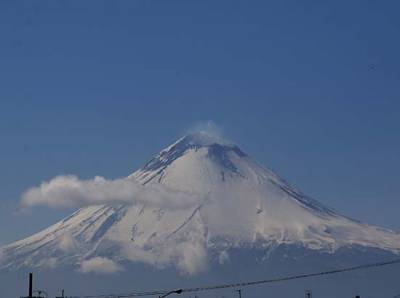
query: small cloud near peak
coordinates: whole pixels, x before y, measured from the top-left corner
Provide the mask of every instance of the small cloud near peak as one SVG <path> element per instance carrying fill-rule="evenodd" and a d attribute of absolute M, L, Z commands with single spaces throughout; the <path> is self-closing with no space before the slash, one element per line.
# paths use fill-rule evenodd
<path fill-rule="evenodd" d="M 226 138 L 224 134 L 223 129 L 214 122 L 210 120 L 206 121 L 197 123 L 186 131 L 185 136 L 181 139 L 186 141 L 197 145 L 206 146 L 215 143 L 227 145 L 233 144 Z"/>

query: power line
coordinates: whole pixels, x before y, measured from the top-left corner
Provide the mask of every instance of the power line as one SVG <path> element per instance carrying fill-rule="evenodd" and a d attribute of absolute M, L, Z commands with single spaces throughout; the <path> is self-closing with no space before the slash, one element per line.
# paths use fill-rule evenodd
<path fill-rule="evenodd" d="M 187 288 L 181 289 L 181 293 L 187 293 L 205 291 L 232 288 L 246 287 L 251 286 L 278 282 L 282 282 L 299 279 L 321 276 L 336 274 L 340 273 L 360 270 L 391 265 L 400 263 L 400 259 L 394 259 L 394 260 L 383 262 L 367 264 L 357 266 L 341 268 L 328 271 L 322 271 L 322 272 L 294 275 L 283 277 L 278 278 L 261 280 L 244 282 L 236 283 L 207 286 L 191 288 Z M 171 292 L 171 290 L 153 290 L 155 291 L 136 292 L 121 294 L 96 295 L 82 296 L 74 296 L 73 298 L 117 298 L 137 297 L 161 295 Z M 396 296 L 396 298 L 400 298 L 400 296 Z"/>

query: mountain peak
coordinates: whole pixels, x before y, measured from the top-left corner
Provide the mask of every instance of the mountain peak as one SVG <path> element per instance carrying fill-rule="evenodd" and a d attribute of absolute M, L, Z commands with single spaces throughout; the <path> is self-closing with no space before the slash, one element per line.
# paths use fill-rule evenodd
<path fill-rule="evenodd" d="M 164 180 L 165 173 L 170 171 L 166 170 L 173 165 L 175 174 L 171 176 L 197 175 L 201 172 L 200 169 L 204 167 L 206 163 L 211 162 L 220 167 L 218 173 L 223 169 L 237 173 L 237 168 L 232 161 L 232 154 L 240 158 L 248 156 L 240 150 L 236 145 L 218 136 L 205 132 L 201 131 L 186 135 L 178 140 L 174 143 L 163 150 L 152 159 L 141 169 L 131 175 L 142 183 L 146 184 L 151 181 L 156 181 L 160 182 Z M 199 176 L 195 180 L 201 180 Z M 187 180 L 182 177 L 183 181 Z"/>
<path fill-rule="evenodd" d="M 181 154 L 190 149 L 194 149 L 207 148 L 211 154 L 216 154 L 220 155 L 224 152 L 230 151 L 234 151 L 238 155 L 242 157 L 247 155 L 235 144 L 225 139 L 220 136 L 203 131 L 198 132 L 192 133 L 186 135 L 171 145 L 160 152 L 160 155 L 171 154 L 176 155 L 177 153 Z"/>
<path fill-rule="evenodd" d="M 217 135 L 211 134 L 205 131 L 198 131 L 200 132 L 191 133 L 186 135 L 177 141 L 175 144 L 179 143 L 184 144 L 191 145 L 197 147 L 206 147 L 211 145 L 216 144 L 227 146 L 233 146 L 235 145 L 225 139 Z"/>

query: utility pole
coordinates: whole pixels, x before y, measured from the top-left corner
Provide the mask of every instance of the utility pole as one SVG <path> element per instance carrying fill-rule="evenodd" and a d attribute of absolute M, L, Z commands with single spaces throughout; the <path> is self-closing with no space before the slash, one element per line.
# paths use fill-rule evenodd
<path fill-rule="evenodd" d="M 238 292 L 239 298 L 243 298 L 242 297 L 241 293 L 242 295 L 242 290 L 240 289 L 235 291 Z"/>
<path fill-rule="evenodd" d="M 33 273 L 29 273 L 29 297 L 33 297 Z"/>
<path fill-rule="evenodd" d="M 40 295 L 43 293 L 47 295 L 45 291 L 39 291 L 35 291 L 35 293 L 37 292 L 38 294 L 38 296 L 33 296 L 33 273 L 29 273 L 29 281 L 28 296 L 24 297 L 20 297 L 23 298 L 44 298 Z"/>

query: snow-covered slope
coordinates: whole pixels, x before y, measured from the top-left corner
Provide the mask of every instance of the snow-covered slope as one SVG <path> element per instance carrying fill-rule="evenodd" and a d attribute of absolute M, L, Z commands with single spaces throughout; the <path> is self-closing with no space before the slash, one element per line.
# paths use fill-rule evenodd
<path fill-rule="evenodd" d="M 305 195 L 269 170 L 261 166 L 232 143 L 201 133 L 197 133 L 184 137 L 162 151 L 146 165 L 125 179 L 133 179 L 147 186 L 162 184 L 175 191 L 193 194 L 199 199 L 196 204 L 177 209 L 163 208 L 144 203 L 99 205 L 81 208 L 69 217 L 32 236 L 4 247 L 0 249 L 1 267 L 13 269 L 28 266 L 51 267 L 65 265 L 75 265 L 85 271 L 108 265 L 113 270 L 119 270 L 125 261 L 140 262 L 157 266 L 174 266 L 184 272 L 195 273 L 206 269 L 209 262 L 217 261 L 222 263 L 228 259 L 230 250 L 245 248 L 268 252 L 281 245 L 291 245 L 317 252 L 335 253 L 339 248 L 361 247 L 365 249 L 378 249 L 395 253 L 400 253 L 400 234 L 358 222 L 342 216 Z"/>

